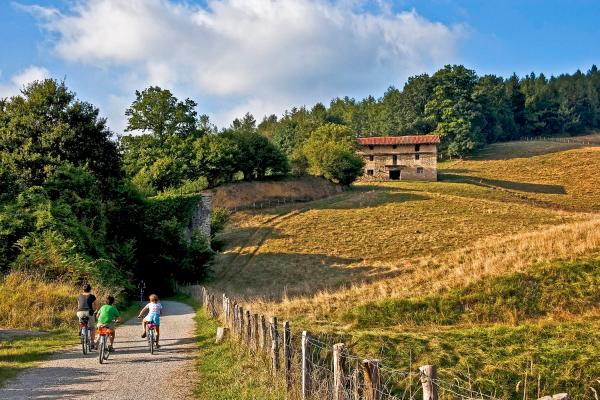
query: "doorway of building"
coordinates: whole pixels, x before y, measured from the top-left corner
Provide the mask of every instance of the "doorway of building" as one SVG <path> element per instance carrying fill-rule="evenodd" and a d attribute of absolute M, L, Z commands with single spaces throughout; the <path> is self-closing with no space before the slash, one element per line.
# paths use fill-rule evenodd
<path fill-rule="evenodd" d="M 400 170 L 392 170 L 390 171 L 389 172 L 389 178 L 392 180 L 400 180 L 401 172 Z"/>

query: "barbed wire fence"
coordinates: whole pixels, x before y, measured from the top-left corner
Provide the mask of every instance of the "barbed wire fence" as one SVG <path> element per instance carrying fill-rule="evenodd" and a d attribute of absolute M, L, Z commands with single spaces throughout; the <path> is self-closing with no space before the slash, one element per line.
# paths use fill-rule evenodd
<path fill-rule="evenodd" d="M 289 321 L 280 321 L 274 316 L 268 318 L 264 315 L 253 313 L 224 294 L 217 296 L 204 287 L 197 285 L 189 285 L 178 289 L 201 303 L 209 318 L 217 319 L 223 324 L 216 331 L 216 341 L 231 340 L 254 357 L 263 359 L 270 365 L 268 373 L 275 379 L 282 379 L 286 388 L 286 399 L 295 400 L 501 400 L 502 398 L 479 387 L 468 377 L 454 371 L 439 370 L 435 365 L 423 365 L 414 370 L 412 366 L 407 369 L 398 369 L 388 366 L 381 359 L 363 358 L 354 354 L 342 343 L 329 342 L 305 330 L 293 331 Z M 562 393 L 551 396 L 542 397 L 537 400 L 569 400 L 568 394 Z"/>
<path fill-rule="evenodd" d="M 596 140 L 593 140 L 585 138 L 585 139 L 574 137 L 562 137 L 540 136 L 526 136 L 519 139 L 522 141 L 533 141 L 554 142 L 561 143 L 582 145 L 589 146 L 600 146 L 600 141 Z"/>

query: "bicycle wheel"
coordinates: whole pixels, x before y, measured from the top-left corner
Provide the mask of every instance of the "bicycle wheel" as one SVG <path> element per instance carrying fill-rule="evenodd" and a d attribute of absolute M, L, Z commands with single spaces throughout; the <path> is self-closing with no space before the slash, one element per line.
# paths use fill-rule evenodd
<path fill-rule="evenodd" d="M 108 347 L 109 347 L 108 342 L 109 344 L 108 338 L 105 339 L 105 344 L 104 359 L 105 361 L 108 360 L 110 353 Z"/>
<path fill-rule="evenodd" d="M 89 354 L 92 350 L 91 334 L 91 330 L 88 328 L 86 331 L 86 345 L 87 351 Z"/>
<path fill-rule="evenodd" d="M 152 330 L 150 330 L 148 338 L 149 342 L 150 352 L 152 354 L 154 354 L 154 331 Z"/>
<path fill-rule="evenodd" d="M 81 334 L 80 333 L 80 338 L 82 346 L 82 351 L 85 356 L 87 353 L 86 341 L 87 329 L 85 328 L 83 328 Z"/>
<path fill-rule="evenodd" d="M 106 336 L 102 335 L 100 338 L 99 343 L 99 361 L 101 365 L 104 361 L 104 353 L 107 351 L 106 346 Z"/>

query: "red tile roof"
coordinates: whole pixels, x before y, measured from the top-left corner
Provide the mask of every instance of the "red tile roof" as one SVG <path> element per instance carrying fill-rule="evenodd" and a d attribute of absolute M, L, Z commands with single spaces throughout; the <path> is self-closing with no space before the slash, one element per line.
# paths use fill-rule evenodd
<path fill-rule="evenodd" d="M 440 144 L 440 137 L 437 135 L 407 135 L 405 136 L 399 136 L 377 137 L 368 137 L 358 138 L 357 141 L 362 145 L 403 145 L 426 144 Z"/>

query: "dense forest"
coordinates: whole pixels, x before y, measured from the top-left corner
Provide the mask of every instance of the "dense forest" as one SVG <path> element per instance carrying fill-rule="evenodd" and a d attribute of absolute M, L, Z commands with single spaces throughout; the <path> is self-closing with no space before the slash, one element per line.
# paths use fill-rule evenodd
<path fill-rule="evenodd" d="M 188 241 L 182 235 L 201 190 L 236 181 L 250 181 L 313 174 L 347 186 L 361 174 L 363 160 L 355 154 L 355 137 L 437 133 L 442 137 L 441 152 L 444 157 L 464 157 L 484 144 L 530 136 L 580 133 L 600 127 L 600 73 L 594 65 L 588 72 L 547 78 L 543 75 L 503 78 L 491 75 L 480 76 L 463 66 L 446 66 L 430 76 L 424 74 L 410 78 L 401 90 L 391 87 L 379 99 L 368 97 L 359 101 L 349 98 L 334 98 L 327 108 L 322 104 L 288 110 L 279 118 L 272 114 L 258 123 L 250 113 L 234 120 L 228 128 L 217 129 L 206 115 L 199 115 L 192 99 L 179 100 L 168 90 L 152 86 L 136 93 L 136 99 L 124 113 L 128 117 L 127 134 L 116 137 L 94 106 L 78 99 L 62 82 L 49 79 L 28 84 L 18 96 L 0 99 L 0 273 L 23 272 L 49 280 L 88 281 L 123 292 L 130 291 L 139 279 L 167 289 L 173 281 L 194 281 L 204 278 L 212 253 L 207 238 L 195 237 Z M 217 211 L 215 226 L 222 226 L 226 215 Z"/>
<path fill-rule="evenodd" d="M 580 133 L 600 127 L 600 73 L 595 65 L 586 73 L 578 72 L 549 78 L 542 74 L 538 75 L 533 74 L 520 78 L 514 75 L 506 79 L 493 75 L 477 76 L 476 72 L 459 65 L 443 67 L 431 76 L 424 74 L 409 78 L 402 91 L 392 86 L 378 99 L 371 96 L 359 101 L 349 97 L 333 99 L 328 107 L 319 103 L 310 108 L 303 107 L 290 109 L 280 118 L 274 115 L 264 118 L 258 126 L 258 131 L 268 137 L 291 157 L 316 128 L 326 123 L 340 124 L 348 127 L 354 136 L 388 136 L 436 133 L 442 137 L 441 153 L 445 157 L 462 157 L 485 144 L 531 136 Z"/>
<path fill-rule="evenodd" d="M 74 284 L 88 282 L 118 294 L 130 292 L 140 278 L 146 280 L 151 288 L 168 290 L 172 281 L 196 281 L 205 275 L 205 266 L 212 254 L 205 237 L 194 237 L 185 241 L 183 231 L 198 200 L 195 195 L 147 198 L 132 185 L 124 170 L 119 146 L 95 107 L 76 98 L 63 83 L 48 79 L 30 84 L 22 90 L 22 94 L 0 102 L 0 274 L 20 273 L 47 281 L 65 281 Z"/>

